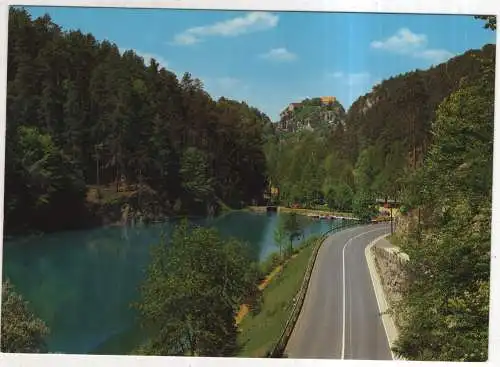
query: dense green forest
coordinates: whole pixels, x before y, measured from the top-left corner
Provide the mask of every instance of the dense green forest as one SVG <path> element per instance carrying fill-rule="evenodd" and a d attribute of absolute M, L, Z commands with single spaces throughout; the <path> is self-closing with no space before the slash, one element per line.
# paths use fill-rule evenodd
<path fill-rule="evenodd" d="M 186 74 L 180 80 L 153 61 L 148 65 L 131 51 L 120 54 L 118 46 L 75 31 L 64 32 L 46 16 L 32 21 L 27 11 L 11 8 L 9 22 L 5 198 L 5 227 L 7 232 L 24 229 L 54 230 L 81 226 L 112 201 L 102 196 L 107 190 L 124 191 L 128 195 L 113 198 L 120 208 L 125 201 L 136 211 L 149 211 L 152 216 L 216 212 L 221 205 L 240 207 L 260 200 L 268 182 L 279 189 L 278 203 L 312 205 L 325 201 L 330 208 L 349 211 L 369 220 L 376 197 L 397 199 L 404 204 L 403 219 L 410 225 L 396 237 L 410 259 L 405 268 L 408 278 L 403 299 L 397 310 L 404 320 L 395 352 L 408 359 L 478 361 L 487 359 L 492 174 L 495 44 L 472 50 L 428 70 L 417 70 L 387 79 L 353 103 L 346 116 L 325 128 L 282 131 L 262 113 L 246 104 L 225 99 L 212 100 L 199 81 Z M 150 354 L 231 355 L 237 351 L 234 315 L 240 302 L 258 299 L 255 285 L 261 275 L 249 261 L 244 245 L 236 241 L 224 241 L 211 229 L 188 229 L 184 224 L 178 227 L 170 246 L 158 245 L 138 305 L 144 324 L 153 330 L 153 338 L 137 352 Z M 2 350 L 43 351 L 46 326 L 29 312 L 21 297 L 6 285 L 2 291 Z M 301 120 L 318 118 L 316 107 L 302 110 Z M 495 30 L 497 20 L 486 16 L 486 27 Z M 281 252 L 285 234 L 275 234 Z M 209 318 L 206 312 L 207 304 L 214 305 Z M 98 200 L 88 200 L 93 188 Z M 178 271 L 177 263 L 190 263 Z M 289 229 L 286 238 L 295 232 Z"/>
<path fill-rule="evenodd" d="M 409 256 L 410 260 L 405 269 L 409 281 L 404 292 L 405 297 L 397 309 L 404 320 L 396 351 L 408 359 L 421 360 L 486 361 L 488 356 L 489 291 L 490 268 L 493 151 L 494 107 L 494 60 L 484 58 L 481 75 L 465 82 L 440 104 L 431 126 L 432 142 L 421 167 L 411 174 L 405 199 L 412 209 L 409 215 L 409 229 L 399 235 L 402 248 Z"/>
<path fill-rule="evenodd" d="M 432 139 L 431 122 L 435 119 L 437 107 L 443 100 L 465 83 L 475 80 L 483 74 L 482 59 L 493 59 L 495 52 L 495 45 L 486 45 L 483 49 L 469 51 L 429 70 L 418 70 L 393 77 L 373 87 L 372 91 L 356 100 L 348 111 L 345 122 L 332 125 L 329 129 L 303 130 L 292 132 L 276 129 L 274 134 L 267 139 L 266 150 L 268 161 L 268 173 L 271 184 L 279 188 L 279 202 L 284 204 L 299 203 L 305 206 L 312 206 L 325 201 L 331 209 L 354 210 L 359 215 L 366 215 L 367 204 L 378 198 L 403 199 L 406 178 L 417 168 L 421 166 Z"/>
<path fill-rule="evenodd" d="M 269 128 L 270 119 L 262 113 L 246 104 L 222 98 L 215 102 L 204 90 L 202 83 L 187 73 L 179 81 L 173 73 L 162 68 L 154 60 L 148 65 L 131 50 L 121 54 L 117 45 L 104 41 L 99 43 L 92 35 L 74 31 L 63 31 L 46 16 L 32 20 L 25 10 L 11 8 L 9 17 L 7 129 L 5 192 L 5 225 L 7 231 L 23 229 L 53 230 L 77 227 L 88 220 L 89 206 L 87 198 L 93 187 L 98 199 L 102 198 L 106 188 L 128 191 L 127 201 L 133 209 L 157 216 L 161 214 L 204 214 L 216 211 L 221 204 L 237 208 L 261 198 L 266 185 L 263 131 Z"/>
<path fill-rule="evenodd" d="M 459 87 L 440 103 L 430 126 L 432 137 L 429 148 L 420 167 L 413 171 L 406 181 L 404 198 L 411 210 L 407 218 L 408 228 L 398 234 L 397 239 L 410 259 L 404 270 L 408 279 L 403 291 L 404 297 L 395 308 L 403 320 L 395 351 L 407 359 L 420 360 L 485 361 L 488 357 L 489 293 L 490 285 L 491 229 L 494 117 L 495 53 L 475 55 L 480 64 L 479 73 L 461 80 Z M 479 17 L 486 20 L 485 28 L 496 31 L 496 17 Z"/>
<path fill-rule="evenodd" d="M 373 87 L 372 91 L 356 100 L 348 111 L 345 122 L 326 130 L 301 130 L 292 132 L 276 129 L 266 144 L 270 182 L 280 190 L 276 201 L 286 204 L 298 203 L 304 206 L 314 206 L 325 201 L 331 209 L 352 210 L 358 217 L 368 219 L 376 213 L 372 205 L 376 198 L 394 199 L 401 202 L 402 222 L 408 224 L 400 229 L 395 239 L 410 258 L 405 268 L 408 280 L 403 290 L 404 298 L 395 310 L 403 321 L 395 351 L 400 356 L 412 360 L 485 361 L 488 353 L 489 289 L 493 152 L 495 45 L 486 45 L 480 50 L 472 50 L 428 70 L 418 70 L 392 77 Z M 496 18 L 483 16 L 486 28 L 496 31 Z"/>

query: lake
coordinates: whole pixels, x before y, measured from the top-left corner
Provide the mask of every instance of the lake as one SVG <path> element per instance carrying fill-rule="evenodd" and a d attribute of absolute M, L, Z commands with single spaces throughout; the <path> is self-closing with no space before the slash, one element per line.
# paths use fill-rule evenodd
<path fill-rule="evenodd" d="M 52 233 L 36 237 L 18 237 L 5 241 L 3 251 L 3 278 L 9 278 L 16 288 L 30 304 L 31 309 L 46 322 L 51 330 L 48 342 L 50 352 L 88 354 L 117 336 L 131 330 L 135 323 L 136 313 L 129 305 L 138 299 L 138 288 L 144 276 L 149 260 L 150 246 L 158 243 L 162 233 L 168 234 L 174 226 L 170 223 L 146 226 L 98 228 L 87 230 Z M 192 220 L 197 224 L 215 226 L 223 236 L 231 236 L 250 243 L 255 259 L 263 260 L 271 253 L 277 251 L 273 238 L 273 232 L 278 222 L 278 214 L 262 214 L 246 212 L 232 212 L 217 218 Z M 332 226 L 333 220 L 310 220 L 303 217 L 307 224 L 304 230 L 304 237 L 325 232 Z M 113 350 L 115 354 L 121 351 Z"/>

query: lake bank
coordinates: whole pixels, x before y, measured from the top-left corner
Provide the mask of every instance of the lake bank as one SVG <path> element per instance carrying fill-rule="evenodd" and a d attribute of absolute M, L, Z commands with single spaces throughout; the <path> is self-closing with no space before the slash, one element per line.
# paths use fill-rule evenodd
<path fill-rule="evenodd" d="M 316 243 L 320 236 L 314 236 L 304 241 L 294 255 L 284 263 L 276 273 L 271 282 L 267 284 L 263 291 L 263 302 L 260 311 L 255 314 L 249 313 L 238 323 L 240 332 L 238 339 L 241 349 L 239 355 L 241 357 L 266 357 L 267 354 L 277 341 L 283 331 L 283 327 L 290 316 L 291 308 L 295 297 L 304 279 L 305 273 Z"/>
<path fill-rule="evenodd" d="M 88 353 L 107 341 L 128 333 L 132 335 L 136 313 L 128 306 L 138 298 L 138 289 L 150 260 L 149 254 L 151 246 L 158 243 L 162 233 L 169 234 L 173 223 L 165 223 L 146 226 L 131 226 L 111 227 L 53 233 L 29 238 L 17 237 L 4 243 L 3 279 L 9 278 L 32 307 L 34 312 L 48 324 L 52 332 L 48 339 L 50 352 L 77 353 Z M 278 221 L 279 213 L 260 214 L 243 211 L 236 211 L 216 218 L 203 218 L 196 220 L 196 224 L 213 226 L 225 237 L 235 237 L 249 244 L 253 258 L 262 261 L 278 249 L 274 244 L 273 233 Z M 305 238 L 313 234 L 322 233 L 329 229 L 333 221 L 309 220 L 303 234 Z M 298 245 L 299 241 L 294 241 L 294 245 Z"/>
<path fill-rule="evenodd" d="M 344 218 L 347 219 L 354 219 L 352 213 L 344 212 L 319 209 L 312 209 L 292 208 L 281 206 L 270 206 L 272 207 L 276 207 L 278 213 L 295 213 L 306 216 L 311 217 L 334 217 L 338 219 Z M 250 206 L 245 209 L 248 211 L 258 213 L 266 213 L 268 206 Z"/>
<path fill-rule="evenodd" d="M 288 277 L 288 273 L 293 273 L 293 276 L 302 279 L 300 272 L 303 267 L 304 271 L 307 263 L 303 264 L 305 258 L 309 259 L 311 255 L 307 251 L 320 236 L 314 235 L 303 241 L 296 247 L 293 255 L 281 264 L 275 267 L 265 275 L 264 280 L 259 283 L 258 288 L 266 295 L 270 292 L 266 289 L 278 282 L 280 283 L 271 290 L 270 298 L 274 300 L 277 293 L 279 297 L 287 297 L 292 294 L 296 294 L 298 289 L 295 283 L 288 281 L 284 283 L 280 282 L 282 276 Z M 121 354 L 132 354 L 142 342 L 147 339 L 147 334 L 137 323 L 124 333 L 120 333 L 110 338 L 89 353 L 98 355 Z M 248 322 L 244 320 L 250 319 L 250 325 L 254 322 L 256 315 L 252 314 L 247 305 L 241 305 L 240 309 L 235 318 L 235 322 L 241 332 L 241 324 L 246 329 Z M 259 312 L 266 312 L 269 307 L 268 297 L 265 296 L 263 303 L 263 309 Z M 281 320 L 279 317 L 270 321 L 280 324 Z M 239 336 L 239 342 L 245 337 L 248 333 L 244 333 Z M 263 263 L 267 262 L 276 253 L 272 253 Z M 280 334 L 272 333 L 271 336 L 276 339 Z M 260 342 L 255 340 L 252 342 Z M 244 349 L 244 345 L 240 346 Z"/>

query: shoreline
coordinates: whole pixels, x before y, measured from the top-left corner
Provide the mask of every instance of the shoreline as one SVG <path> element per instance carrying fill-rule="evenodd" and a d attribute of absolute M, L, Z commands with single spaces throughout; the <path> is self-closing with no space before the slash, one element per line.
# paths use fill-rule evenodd
<path fill-rule="evenodd" d="M 104 355 L 109 354 L 110 351 L 116 353 L 115 347 L 121 350 L 120 347 L 116 347 L 117 343 L 122 343 L 125 338 L 125 344 L 129 344 L 128 339 L 135 339 L 132 335 L 138 332 L 137 325 L 134 324 L 129 327 L 107 338 L 89 351 L 88 353 L 92 355 Z M 277 276 L 283 272 L 287 265 L 291 264 L 304 251 L 308 250 L 308 246 L 304 245 L 311 238 L 306 238 L 299 243 L 294 247 L 295 253 L 281 264 L 273 268 L 265 274 L 263 274 L 263 278 L 257 285 L 260 291 L 264 292 L 269 286 L 274 285 L 273 281 Z M 247 304 L 242 304 L 235 316 L 235 325 L 240 329 L 241 325 L 249 314 L 251 312 Z M 259 265 L 263 264 L 277 252 L 271 253 L 265 258 L 259 261 Z M 121 353 L 118 355 L 130 355 L 128 351 L 127 353 Z M 321 237 L 318 234 L 311 234 L 311 236 Z M 138 347 L 133 343 L 134 345 L 132 349 Z"/>
<path fill-rule="evenodd" d="M 289 318 L 290 307 L 302 284 L 308 264 L 316 242 L 321 236 L 316 234 L 315 238 L 309 238 L 302 241 L 294 254 L 283 263 L 275 268 L 259 286 L 263 293 L 263 302 L 260 311 L 254 315 L 246 309 L 240 309 L 236 323 L 240 333 L 238 339 L 241 344 L 242 349 L 235 357 L 252 357 L 263 358 L 268 355 L 269 351 L 274 345 L 281 334 L 283 325 Z"/>
<path fill-rule="evenodd" d="M 324 218 L 330 217 L 334 219 L 357 219 L 352 216 L 352 213 L 338 211 L 334 211 L 317 209 L 312 209 L 292 208 L 281 206 L 275 206 L 278 213 L 289 213 L 293 212 L 302 215 L 310 217 L 326 217 Z M 245 210 L 258 213 L 267 213 L 267 206 L 249 206 Z"/>

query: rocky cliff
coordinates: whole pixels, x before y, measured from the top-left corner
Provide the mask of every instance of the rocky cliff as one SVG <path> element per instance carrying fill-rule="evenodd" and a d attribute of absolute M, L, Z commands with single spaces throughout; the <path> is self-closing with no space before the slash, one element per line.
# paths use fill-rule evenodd
<path fill-rule="evenodd" d="M 306 99 L 298 103 L 292 103 L 283 110 L 280 116 L 280 120 L 277 125 L 278 130 L 286 132 L 296 132 L 301 130 L 322 131 L 327 131 L 336 126 L 344 124 L 346 115 L 344 107 L 337 101 L 335 97 L 317 97 L 319 98 Z"/>

